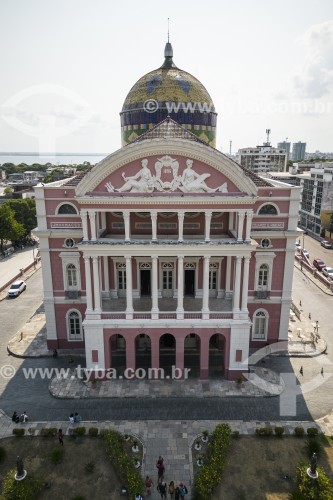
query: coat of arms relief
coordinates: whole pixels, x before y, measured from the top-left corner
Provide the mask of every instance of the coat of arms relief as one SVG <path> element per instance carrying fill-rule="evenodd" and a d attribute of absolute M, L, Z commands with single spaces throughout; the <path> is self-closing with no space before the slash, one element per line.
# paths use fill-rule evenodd
<path fill-rule="evenodd" d="M 193 160 L 189 159 L 186 160 L 186 167 L 181 175 L 178 175 L 179 166 L 179 162 L 167 155 L 155 161 L 155 175 L 152 175 L 151 171 L 148 167 L 148 159 L 146 158 L 141 161 L 141 169 L 133 176 L 127 177 L 124 171 L 122 175 L 124 183 L 120 188 L 115 189 L 109 181 L 105 186 L 108 192 L 152 193 L 153 191 L 164 192 L 172 192 L 179 190 L 185 193 L 210 193 L 217 192 L 228 193 L 227 182 L 216 188 L 210 188 L 205 181 L 212 175 L 208 173 L 198 174 L 193 168 Z"/>

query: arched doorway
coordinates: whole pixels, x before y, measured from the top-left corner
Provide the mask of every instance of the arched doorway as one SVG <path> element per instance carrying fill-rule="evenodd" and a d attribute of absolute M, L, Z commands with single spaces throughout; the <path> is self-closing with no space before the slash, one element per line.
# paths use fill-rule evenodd
<path fill-rule="evenodd" d="M 193 377 L 200 378 L 200 338 L 196 333 L 191 333 L 187 335 L 184 341 L 184 368 L 190 368 L 189 377 Z"/>
<path fill-rule="evenodd" d="M 151 340 L 149 336 L 143 333 L 138 335 L 135 339 L 135 356 L 136 354 L 135 363 L 135 368 L 144 368 L 146 369 L 151 367 Z"/>
<path fill-rule="evenodd" d="M 123 375 L 126 368 L 126 343 L 125 338 L 119 334 L 115 334 L 110 337 L 110 354 L 111 368 L 117 369 L 117 375 Z"/>
<path fill-rule="evenodd" d="M 209 378 L 220 377 L 224 377 L 224 367 L 225 345 L 225 339 L 223 335 L 218 333 L 216 333 L 211 336 L 209 343 Z"/>
<path fill-rule="evenodd" d="M 169 333 L 165 333 L 160 337 L 159 346 L 159 365 L 164 371 L 164 377 L 172 375 L 172 366 L 175 366 L 176 362 L 176 341 L 174 336 Z"/>

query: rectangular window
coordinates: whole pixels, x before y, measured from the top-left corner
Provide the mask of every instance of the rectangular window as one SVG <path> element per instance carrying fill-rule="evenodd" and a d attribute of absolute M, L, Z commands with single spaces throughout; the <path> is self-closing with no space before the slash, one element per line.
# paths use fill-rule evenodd
<path fill-rule="evenodd" d="M 119 270 L 118 273 L 118 289 L 121 290 L 126 290 L 126 271 L 124 270 Z"/>
<path fill-rule="evenodd" d="M 172 270 L 164 270 L 163 273 L 163 289 L 166 290 L 172 290 Z"/>
<path fill-rule="evenodd" d="M 212 290 L 216 290 L 217 286 L 217 272 L 215 271 L 209 271 L 209 289 Z"/>

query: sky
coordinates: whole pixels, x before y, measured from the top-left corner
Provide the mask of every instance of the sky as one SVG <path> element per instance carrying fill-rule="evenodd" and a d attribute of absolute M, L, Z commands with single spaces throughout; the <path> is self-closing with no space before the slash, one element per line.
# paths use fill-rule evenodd
<path fill-rule="evenodd" d="M 216 148 L 229 153 L 230 145 L 233 153 L 242 147 L 256 146 L 266 140 L 266 128 L 272 129 L 270 139 L 273 145 L 288 138 L 289 142 L 307 142 L 307 151 L 333 152 L 333 2 L 329 0 L 212 0 L 170 1 L 57 0 L 0 0 L 0 68 L 0 152 L 97 152 L 110 153 L 121 146 L 119 113 L 127 94 L 136 81 L 146 73 L 162 65 L 170 17 L 170 38 L 173 48 L 175 64 L 200 80 L 211 95 L 218 115 Z"/>

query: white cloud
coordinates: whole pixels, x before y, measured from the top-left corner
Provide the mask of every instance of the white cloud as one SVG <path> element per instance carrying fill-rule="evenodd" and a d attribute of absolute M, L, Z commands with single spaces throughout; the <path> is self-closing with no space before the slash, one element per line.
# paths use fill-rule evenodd
<path fill-rule="evenodd" d="M 307 50 L 307 55 L 303 63 L 298 69 L 296 74 L 293 80 L 294 88 L 298 97 L 313 98 L 320 98 L 329 94 L 333 89 L 333 19 L 323 23 L 311 26 L 297 41 Z"/>

